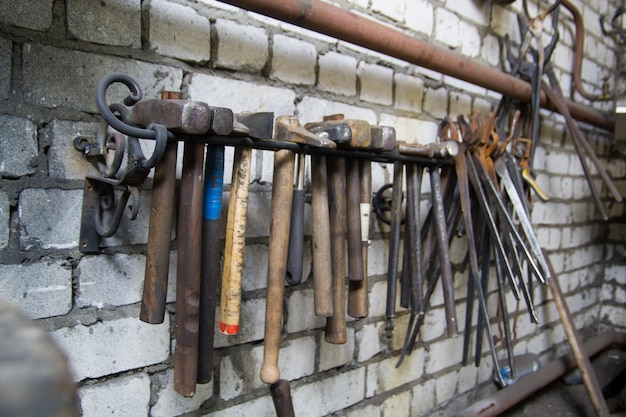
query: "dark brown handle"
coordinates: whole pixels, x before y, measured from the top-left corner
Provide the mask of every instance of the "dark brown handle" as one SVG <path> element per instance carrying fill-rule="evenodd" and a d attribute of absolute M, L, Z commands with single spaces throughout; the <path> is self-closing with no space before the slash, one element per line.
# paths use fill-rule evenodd
<path fill-rule="evenodd" d="M 312 253 L 314 296 L 314 309 L 317 316 L 327 317 L 333 315 L 332 286 L 330 235 L 327 168 L 326 157 L 321 155 L 311 155 L 311 179 L 312 195 L 311 199 L 312 219 Z"/>
<path fill-rule="evenodd" d="M 202 242 L 200 319 L 199 336 L 198 372 L 197 383 L 207 383 L 212 379 L 213 355 L 215 328 L 215 317 L 217 290 L 217 286 L 220 276 L 220 226 L 224 160 L 224 146 L 208 145 L 205 166 L 204 198 L 203 207 Z"/>
<path fill-rule="evenodd" d="M 204 143 L 186 143 L 183 158 L 183 165 L 180 189 L 180 198 L 178 228 L 178 256 L 176 290 L 176 345 L 174 359 L 174 389 L 183 396 L 194 396 L 197 376 L 200 287 L 200 261 L 201 257 L 203 174 L 204 152 Z"/>
<path fill-rule="evenodd" d="M 176 170 L 178 142 L 169 142 L 159 162 L 155 167 L 154 176 L 148 236 L 146 251 L 146 261 L 143 292 L 139 319 L 147 323 L 156 324 L 162 323 L 164 319 L 167 293 L 171 234 L 175 205 Z M 178 92 L 164 92 L 161 99 L 182 99 L 182 94 Z"/>
<path fill-rule="evenodd" d="M 325 340 L 330 343 L 337 344 L 343 344 L 347 342 L 345 310 L 346 306 L 345 293 L 345 236 L 346 214 L 346 176 L 345 159 L 341 157 L 327 157 L 329 183 L 328 187 L 329 199 L 331 260 L 332 282 L 333 315 L 327 318 L 325 333 Z"/>
<path fill-rule="evenodd" d="M 289 239 L 291 200 L 293 192 L 294 156 L 293 151 L 283 149 L 275 152 L 274 157 L 274 166 L 270 221 L 268 257 L 267 294 L 265 324 L 264 356 L 260 376 L 262 381 L 269 384 L 275 383 L 279 380 L 280 374 L 278 363 L 279 348 L 282 329 L 283 300 L 285 289 L 285 279 Z"/>
<path fill-rule="evenodd" d="M 368 265 L 369 233 L 371 206 L 371 161 L 363 159 L 359 163 L 360 186 L 360 197 L 361 237 L 361 244 L 363 267 L 363 281 L 349 281 L 348 306 L 348 313 L 351 317 L 358 318 L 367 317 L 369 313 L 368 290 Z"/>
<path fill-rule="evenodd" d="M 280 379 L 275 383 L 270 386 L 270 390 L 276 412 L 277 417 L 295 417 L 291 395 L 289 382 L 284 379 Z"/>
<path fill-rule="evenodd" d="M 360 194 L 360 185 L 359 160 L 355 158 L 349 158 L 345 160 L 346 168 L 346 179 L 347 211 L 346 215 L 347 219 L 347 238 L 348 256 L 349 278 L 352 281 L 361 281 L 364 279 L 361 237 Z"/>

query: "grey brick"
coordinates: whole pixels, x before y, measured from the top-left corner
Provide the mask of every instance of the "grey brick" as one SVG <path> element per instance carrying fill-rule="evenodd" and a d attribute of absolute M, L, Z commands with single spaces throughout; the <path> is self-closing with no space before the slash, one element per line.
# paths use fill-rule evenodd
<path fill-rule="evenodd" d="M 318 86 L 321 90 L 328 91 L 335 94 L 347 96 L 352 96 L 356 94 L 356 68 L 357 62 L 353 57 L 333 52 L 330 52 L 323 55 L 319 56 L 318 61 L 319 67 Z"/>
<path fill-rule="evenodd" d="M 82 179 L 89 175 L 98 176 L 99 172 L 95 165 L 86 158 L 74 146 L 73 141 L 77 136 L 91 137 L 95 137 L 98 127 L 97 123 L 74 122 L 58 120 L 55 120 L 50 123 L 50 140 L 51 144 L 48 153 L 48 168 L 50 177 L 60 179 Z"/>
<path fill-rule="evenodd" d="M 104 414 L 111 415 L 145 416 L 148 412 L 150 400 L 150 379 L 148 375 L 142 374 L 135 375 L 107 380 L 99 384 L 84 386 L 77 391 L 81 406 L 83 417 L 96 417 Z"/>
<path fill-rule="evenodd" d="M 150 48 L 159 54 L 192 62 L 204 62 L 210 60 L 210 31 L 211 27 L 210 22 L 207 18 L 198 14 L 193 8 L 164 0 L 153 0 L 143 5 L 149 9 L 149 40 Z"/>
<path fill-rule="evenodd" d="M 169 323 L 169 316 L 165 315 L 164 323 L 156 325 L 143 323 L 137 318 L 124 318 L 117 320 L 98 322 L 90 326 L 79 325 L 69 328 L 62 328 L 51 333 L 55 340 L 68 356 L 75 381 L 108 375 L 163 362 L 168 358 L 170 352 Z"/>
<path fill-rule="evenodd" d="M 314 45 L 300 40 L 278 34 L 273 36 L 273 48 L 272 65 L 270 74 L 270 78 L 280 80 L 294 84 L 311 85 L 315 83 L 316 49 Z"/>
<path fill-rule="evenodd" d="M 213 396 L 213 382 L 201 385 L 196 385 L 196 391 L 194 397 L 183 397 L 174 391 L 174 378 L 172 369 L 167 370 L 154 376 L 157 393 L 157 402 L 151 407 L 150 414 L 151 417 L 172 417 L 187 413 L 199 409 L 202 403 Z"/>
<path fill-rule="evenodd" d="M 44 189 L 27 189 L 22 191 L 19 198 L 18 209 L 20 224 L 20 245 L 22 249 L 28 250 L 35 246 L 40 246 L 47 249 L 55 249 L 72 248 L 78 245 L 82 204 L 82 192 L 78 190 Z"/>
<path fill-rule="evenodd" d="M 17 177 L 34 173 L 35 169 L 33 162 L 38 155 L 37 136 L 37 130 L 36 125 L 27 119 L 19 117 L 7 115 L 2 115 L 0 118 L 0 175 L 12 177 Z"/>
<path fill-rule="evenodd" d="M 364 62 L 360 62 L 358 68 L 358 72 L 361 84 L 360 99 L 365 101 L 387 105 L 392 104 L 393 96 L 392 80 L 393 74 L 393 70 L 389 68 L 378 65 L 369 64 Z"/>
<path fill-rule="evenodd" d="M 320 371 L 324 371 L 344 365 L 351 362 L 354 358 L 355 338 L 355 332 L 353 328 L 346 328 L 347 343 L 339 345 L 323 342 L 320 346 L 320 355 L 318 369 Z"/>
<path fill-rule="evenodd" d="M 12 47 L 13 45 L 11 41 L 0 38 L 0 100 L 4 100 L 8 98 L 10 93 L 11 85 L 12 63 Z"/>
<path fill-rule="evenodd" d="M 146 244 L 148 236 L 149 220 L 151 205 L 151 191 L 147 190 L 141 190 L 139 194 L 139 210 L 136 220 L 130 220 L 127 216 L 123 215 L 120 224 L 114 235 L 109 238 L 105 238 L 101 240 L 101 247 L 108 247 L 138 244 Z M 176 235 L 173 232 L 172 238 Z M 174 222 L 173 227 L 176 227 Z"/>
<path fill-rule="evenodd" d="M 366 383 L 365 378 L 365 369 L 363 367 L 352 370 L 294 388 L 292 396 L 296 415 L 300 417 L 310 417 L 330 414 L 348 407 L 359 402 L 364 399 L 365 387 Z M 313 407 L 312 401 L 316 401 Z M 341 396 L 336 394 L 341 392 Z"/>
<path fill-rule="evenodd" d="M 0 23 L 34 30 L 43 31 L 49 29 L 52 23 L 52 14 L 53 0 L 31 0 L 27 1 L 4 1 L 0 2 Z"/>
<path fill-rule="evenodd" d="M 141 0 L 111 0 L 96 2 L 89 0 L 68 0 L 66 4 L 68 32 L 77 39 L 100 44 L 132 47 L 137 48 L 141 47 Z"/>
<path fill-rule="evenodd" d="M 268 36 L 264 29 L 240 24 L 226 19 L 218 19 L 215 24 L 218 39 L 217 52 L 215 63 L 216 67 L 243 71 L 258 72 L 265 66 L 268 58 Z"/>
<path fill-rule="evenodd" d="M 422 109 L 422 102 L 424 90 L 424 82 L 419 78 L 401 74 L 394 74 L 395 88 L 395 107 L 402 110 L 406 110 L 421 113 Z"/>
<path fill-rule="evenodd" d="M 23 46 L 24 98 L 28 103 L 48 107 L 67 107 L 89 112 L 96 112 L 95 97 L 95 88 L 102 77 L 112 72 L 121 72 L 132 76 L 142 88 L 145 98 L 157 98 L 163 90 L 181 90 L 182 70 L 172 67 L 108 56 L 64 49 L 54 47 L 28 43 Z M 121 86 L 112 86 L 109 103 L 120 102 L 129 94 L 128 88 Z"/>
<path fill-rule="evenodd" d="M 79 307 L 85 307 L 94 306 L 100 308 L 109 305 L 118 306 L 132 304 L 140 301 L 142 292 L 145 267 L 145 257 L 141 255 L 116 254 L 112 256 L 102 255 L 84 257 L 80 262 L 77 268 L 79 280 L 79 287 L 76 302 Z"/>
<path fill-rule="evenodd" d="M 30 317 L 35 319 L 63 315 L 70 311 L 72 303 L 72 281 L 71 270 L 63 266 L 60 262 L 50 263 L 43 262 L 34 264 L 0 265 L 0 296 L 20 306 Z"/>
<path fill-rule="evenodd" d="M 201 415 L 204 417 L 245 417 L 249 416 L 262 417 L 272 417 L 276 416 L 276 412 L 269 391 L 265 396 L 246 402 L 241 403 L 219 411 L 211 412 Z"/>
<path fill-rule="evenodd" d="M 10 214 L 10 204 L 8 199 L 8 195 L 4 192 L 0 191 L 0 249 L 6 248 L 9 242 L 10 232 L 9 228 Z"/>
<path fill-rule="evenodd" d="M 215 348 L 237 345 L 254 341 L 262 340 L 264 336 L 265 304 L 265 299 L 253 299 L 251 300 L 242 300 L 240 316 L 240 326 L 238 335 L 228 336 L 221 333 L 218 329 L 217 323 L 219 316 L 219 305 L 216 314 L 215 339 Z"/>

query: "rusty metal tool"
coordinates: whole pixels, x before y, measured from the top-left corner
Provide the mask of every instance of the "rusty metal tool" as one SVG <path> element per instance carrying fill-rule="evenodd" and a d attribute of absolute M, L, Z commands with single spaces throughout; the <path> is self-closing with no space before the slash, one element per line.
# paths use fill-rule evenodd
<path fill-rule="evenodd" d="M 394 328 L 395 311 L 398 275 L 398 263 L 400 234 L 402 218 L 401 206 L 402 196 L 403 173 L 404 169 L 402 162 L 396 160 L 393 165 L 393 174 L 392 197 L 390 219 L 389 255 L 388 260 L 387 282 L 386 303 L 386 332 L 391 332 Z"/>
<path fill-rule="evenodd" d="M 167 290 L 170 255 L 170 247 L 172 224 L 174 216 L 175 206 L 176 171 L 178 142 L 172 140 L 167 145 L 159 164 L 155 167 L 152 196 L 146 252 L 146 260 L 143 291 L 141 304 L 140 319 L 145 322 L 155 324 L 162 323 L 164 319 Z M 180 99 L 183 95 L 178 92 L 164 92 L 161 99 Z"/>
<path fill-rule="evenodd" d="M 281 379 L 270 385 L 270 390 L 274 405 L 277 417 L 295 417 L 290 389 L 289 380 Z"/>
<path fill-rule="evenodd" d="M 233 335 L 238 333 L 241 301 L 241 290 L 244 260 L 248 198 L 252 155 L 252 148 L 247 146 L 241 146 L 235 148 L 225 239 L 224 268 L 223 266 L 220 306 L 219 329 L 224 334 Z M 235 116 L 236 123 L 243 126 L 246 134 L 257 139 L 271 139 L 273 132 L 273 113 L 241 113 Z"/>

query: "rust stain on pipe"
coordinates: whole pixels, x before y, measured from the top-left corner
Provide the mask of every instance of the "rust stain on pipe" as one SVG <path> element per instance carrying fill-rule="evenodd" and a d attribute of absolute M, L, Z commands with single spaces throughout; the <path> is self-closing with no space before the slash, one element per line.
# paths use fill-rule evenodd
<path fill-rule="evenodd" d="M 525 102 L 531 101 L 531 84 L 490 67 L 467 59 L 447 50 L 420 40 L 395 29 L 318 0 L 221 0 L 222 2 L 280 20 L 403 60 L 506 95 Z M 568 100 L 568 106 L 573 117 L 580 121 L 612 132 L 614 128 L 614 121 L 602 113 Z M 555 108 L 542 92 L 541 106 L 555 112 Z"/>

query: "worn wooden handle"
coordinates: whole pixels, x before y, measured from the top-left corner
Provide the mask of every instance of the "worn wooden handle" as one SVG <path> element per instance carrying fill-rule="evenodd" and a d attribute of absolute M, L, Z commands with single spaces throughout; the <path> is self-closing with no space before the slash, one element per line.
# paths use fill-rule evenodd
<path fill-rule="evenodd" d="M 293 192 L 292 182 L 295 162 L 293 151 L 283 149 L 275 152 L 272 194 L 271 204 L 269 242 L 268 253 L 267 294 L 266 305 L 264 355 L 260 376 L 261 380 L 268 384 L 276 383 L 280 377 L 278 362 L 280 339 L 282 328 L 283 300 L 285 289 L 285 280 L 289 240 L 291 204 Z"/>
<path fill-rule="evenodd" d="M 345 159 L 341 157 L 328 157 L 329 193 L 330 236 L 333 302 L 333 315 L 327 318 L 325 333 L 325 340 L 330 343 L 337 344 L 343 344 L 347 342 L 346 326 L 345 276 L 345 245 L 346 211 L 346 180 Z"/>
<path fill-rule="evenodd" d="M 348 306 L 348 313 L 351 317 L 358 318 L 367 317 L 369 313 L 368 290 L 368 265 L 369 233 L 371 205 L 370 201 L 371 197 L 371 162 L 368 160 L 361 160 L 359 165 L 360 187 L 360 205 L 361 235 L 361 244 L 363 267 L 363 281 L 349 281 Z"/>
<path fill-rule="evenodd" d="M 219 328 L 221 332 L 230 335 L 237 334 L 239 329 L 242 277 L 243 273 L 248 200 L 252 152 L 252 148 L 246 147 L 237 147 L 235 152 L 225 239 L 225 249 L 221 293 Z"/>
<path fill-rule="evenodd" d="M 289 382 L 285 379 L 281 379 L 270 386 L 270 390 L 272 397 L 277 417 L 295 417 L 291 395 Z"/>
<path fill-rule="evenodd" d="M 333 315 L 331 257 L 329 211 L 327 170 L 326 157 L 319 155 L 311 155 L 311 180 L 312 194 L 311 198 L 312 222 L 312 254 L 314 297 L 314 309 L 317 316 L 327 317 Z"/>
<path fill-rule="evenodd" d="M 176 310 L 176 345 L 174 359 L 174 389 L 183 396 L 194 396 L 197 371 L 199 316 L 201 240 L 204 143 L 186 143 L 185 148 L 181 183 L 178 228 L 178 248 Z"/>
<path fill-rule="evenodd" d="M 349 281 L 360 281 L 364 280 L 361 238 L 360 193 L 360 183 L 359 160 L 355 158 L 346 159 L 346 178 L 347 210 L 346 216 L 347 218 L 347 239 L 348 255 Z"/>

